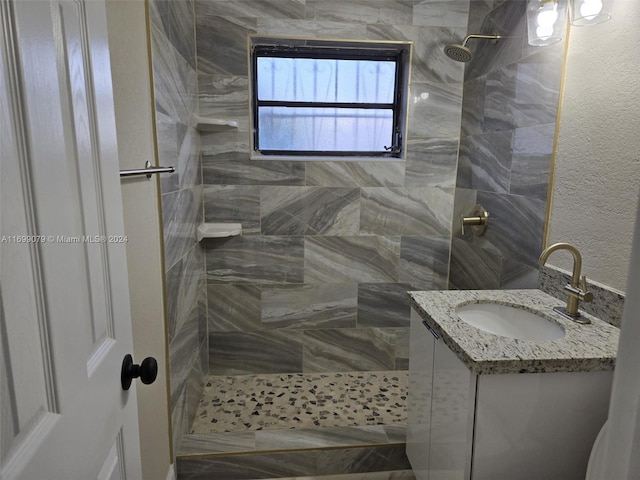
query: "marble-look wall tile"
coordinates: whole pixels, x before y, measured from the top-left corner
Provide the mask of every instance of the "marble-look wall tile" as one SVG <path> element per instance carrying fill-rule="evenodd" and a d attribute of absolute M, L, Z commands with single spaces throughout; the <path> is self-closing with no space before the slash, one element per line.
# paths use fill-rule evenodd
<path fill-rule="evenodd" d="M 481 76 L 465 82 L 464 87 L 462 107 L 461 132 L 461 136 L 465 137 L 478 134 L 485 133 L 485 102 L 491 103 L 491 100 L 487 100 L 487 76 Z"/>
<path fill-rule="evenodd" d="M 256 284 L 289 283 L 303 283 L 304 271 L 304 238 L 297 236 L 241 236 L 228 239 L 212 239 L 206 240 L 207 255 L 207 283 Z"/>
<path fill-rule="evenodd" d="M 306 236 L 304 242 L 304 275 L 306 283 L 352 283 L 363 282 L 378 283 L 397 282 L 400 250 L 400 238 L 379 236 L 341 237 Z"/>
<path fill-rule="evenodd" d="M 452 238 L 450 265 L 449 284 L 450 289 L 470 290 L 477 289 L 499 289 L 502 264 L 501 258 L 499 254 L 483 249 L 466 239 L 458 238 Z"/>
<path fill-rule="evenodd" d="M 353 235 L 358 233 L 360 210 L 360 191 L 356 188 L 316 187 L 263 186 L 261 190 L 261 234 L 266 235 Z"/>
<path fill-rule="evenodd" d="M 461 138 L 460 144 L 458 170 L 457 187 L 462 188 L 473 189 L 503 193 L 508 193 L 510 179 L 512 156 L 512 146 L 513 130 L 509 130 L 501 132 L 491 133 Z"/>
<path fill-rule="evenodd" d="M 175 407 L 179 396 L 183 389 L 186 383 L 194 364 L 199 357 L 198 324 L 198 312 L 197 305 L 194 305 L 195 308 L 190 309 L 188 317 L 176 334 L 169 347 L 170 385 L 172 407 Z"/>
<path fill-rule="evenodd" d="M 202 217 L 198 214 L 202 204 L 201 195 L 201 186 L 177 191 L 162 196 L 162 210 L 164 230 L 165 252 L 165 264 L 167 268 L 171 267 L 196 243 L 195 234 L 196 225 Z"/>
<path fill-rule="evenodd" d="M 413 13 L 413 24 L 423 26 L 432 26 L 467 27 L 467 23 L 470 3 L 468 0 L 419 0 L 414 2 Z"/>
<path fill-rule="evenodd" d="M 446 289 L 449 265 L 449 235 L 444 236 L 402 236 L 401 243 L 399 282 L 421 283 L 425 289 L 433 290 Z"/>
<path fill-rule="evenodd" d="M 303 284 L 301 285 L 267 286 L 263 287 L 262 298 L 262 324 L 265 329 L 283 328 L 281 327 L 310 329 L 321 328 L 347 328 L 356 326 L 357 284 Z"/>
<path fill-rule="evenodd" d="M 514 260 L 505 259 L 502 264 L 500 284 L 500 289 L 531 289 L 537 287 L 538 279 L 538 266 Z"/>
<path fill-rule="evenodd" d="M 235 375 L 261 373 L 302 372 L 302 345 L 301 340 L 302 332 L 287 329 L 261 332 L 214 332 L 209 334 L 209 373 L 213 375 Z"/>
<path fill-rule="evenodd" d="M 303 331 L 303 372 L 314 372 L 375 371 L 394 370 L 394 357 L 395 335 L 383 329 L 373 328 L 358 328 L 354 329 L 342 328 L 335 329 L 309 330 Z"/>
<path fill-rule="evenodd" d="M 418 27 L 403 25 L 392 25 L 371 24 L 367 26 L 367 38 L 373 40 L 384 40 L 399 41 L 406 40 L 414 42 L 413 49 L 411 83 L 428 83 L 433 85 L 459 82 L 459 88 L 462 93 L 462 83 L 464 72 L 464 67 L 462 63 L 453 61 L 445 55 L 443 49 L 449 43 L 461 42 L 466 34 L 466 28 L 460 27 Z"/>
<path fill-rule="evenodd" d="M 202 457 L 178 457 L 177 466 L 178 477 L 187 480 L 210 480 L 212 475 L 227 480 L 238 480 L 335 475 L 354 473 L 360 473 L 359 479 L 366 472 L 393 472 L 411 469 L 402 444 L 388 445 L 342 449 L 311 449 L 293 452 L 289 451 L 281 452 Z M 411 478 L 402 474 L 402 476 L 390 476 L 385 478 Z"/>
<path fill-rule="evenodd" d="M 297 185 L 301 186 L 305 184 L 305 162 L 295 161 L 267 160 L 250 160 L 249 153 L 249 138 L 246 132 L 227 132 L 223 133 L 209 133 L 202 135 L 203 167 L 203 180 L 206 185 Z"/>
<path fill-rule="evenodd" d="M 332 186 L 336 187 L 363 186 L 384 186 L 388 187 L 395 186 L 404 186 L 405 176 L 405 162 L 393 161 L 351 161 L 347 162 L 333 161 L 319 162 L 308 162 L 306 170 L 306 184 L 310 186 Z"/>
<path fill-rule="evenodd" d="M 260 189 L 250 186 L 224 185 L 206 185 L 204 188 L 204 216 L 205 222 L 218 223 L 242 223 L 242 235 L 247 235 L 260 233 Z"/>
<path fill-rule="evenodd" d="M 449 233 L 450 220 L 453 207 L 453 191 L 437 188 L 424 187 L 404 188 L 366 187 L 362 189 L 360 225 L 360 233 L 378 235 L 444 235 Z"/>
<path fill-rule="evenodd" d="M 163 18 L 165 19 L 164 28 L 165 32 L 176 50 L 195 71 L 196 66 L 195 55 L 195 38 L 194 11 L 194 2 L 188 1 L 154 0 L 153 4 L 164 4 L 163 9 L 166 13 Z"/>
<path fill-rule="evenodd" d="M 210 15 L 212 16 L 197 16 L 196 22 L 197 59 L 199 72 L 209 74 L 239 75 L 244 76 L 248 75 L 247 64 L 247 44 L 246 39 L 248 35 L 257 33 L 257 21 L 256 17 L 224 16 Z"/>
<path fill-rule="evenodd" d="M 214 0 L 196 0 L 196 12 L 197 16 L 217 15 L 221 16 L 242 17 L 250 17 L 259 18 L 263 17 L 297 19 L 305 19 L 305 0 Z"/>
<path fill-rule="evenodd" d="M 178 132 L 176 122 L 169 116 L 157 111 L 156 116 L 157 143 L 158 153 L 158 161 L 159 165 L 174 165 L 178 156 Z M 179 174 L 177 171 L 173 173 L 167 173 L 160 176 L 161 184 L 161 192 L 165 194 L 179 190 Z"/>
<path fill-rule="evenodd" d="M 183 385 L 181 392 L 177 395 L 177 399 L 174 405 L 172 405 L 171 412 L 172 434 L 172 444 L 176 450 L 180 448 L 181 441 L 184 435 L 187 434 L 190 427 L 188 420 L 188 412 L 187 401 L 186 386 Z"/>
<path fill-rule="evenodd" d="M 176 125 L 178 145 L 177 160 L 172 163 L 176 168 L 179 180 L 179 188 L 191 188 L 192 186 L 202 184 L 200 154 L 200 140 L 198 132 L 193 128 L 180 123 Z"/>
<path fill-rule="evenodd" d="M 210 332 L 233 331 L 253 331 L 261 329 L 261 317 L 262 285 L 234 285 L 214 284 L 207 287 L 208 310 L 208 323 Z"/>
<path fill-rule="evenodd" d="M 478 191 L 478 203 L 482 205 L 491 213 L 491 224 L 482 237 L 475 237 L 484 248 L 491 248 L 501 252 L 502 258 L 519 260 L 524 263 L 535 265 L 542 249 L 543 234 L 546 211 L 546 201 L 524 196 L 497 194 Z"/>
<path fill-rule="evenodd" d="M 416 137 L 408 139 L 406 166 L 405 187 L 434 187 L 449 188 L 455 186 L 455 180 L 458 156 L 459 136 L 447 138 L 424 138 Z"/>
<path fill-rule="evenodd" d="M 516 129 L 513 141 L 513 153 L 511 169 L 511 176 L 509 190 L 511 194 L 531 196 L 546 201 L 550 176 L 554 143 L 556 123 L 545 125 L 533 127 Z"/>
<path fill-rule="evenodd" d="M 358 39 L 366 38 L 366 24 L 362 23 L 356 23 L 332 21 L 309 21 L 274 19 L 267 17 L 263 17 L 257 19 L 257 30 L 260 35 L 277 36 L 286 36 L 316 38 L 335 38 Z"/>
<path fill-rule="evenodd" d="M 415 137 L 437 137 L 442 138 L 458 136 L 460 131 L 462 92 L 461 85 L 457 83 L 419 83 L 414 81 L 411 85 L 411 93 L 407 134 L 408 138 Z"/>
<path fill-rule="evenodd" d="M 354 0 L 347 2 L 336 0 L 306 0 L 307 20 L 324 21 L 338 21 L 348 23 L 382 24 L 403 25 L 408 25 L 412 24 L 413 8 L 413 0 Z"/>
<path fill-rule="evenodd" d="M 248 103 L 248 97 L 249 93 L 248 80 L 247 76 L 229 75 L 211 75 L 199 74 L 198 78 L 199 106 L 199 115 L 208 118 L 213 118 L 232 119 L 238 121 L 238 132 L 249 132 Z"/>
<path fill-rule="evenodd" d="M 395 370 L 409 370 L 409 346 L 410 330 L 409 326 L 404 328 L 395 328 L 395 347 L 394 362 Z"/>
<path fill-rule="evenodd" d="M 359 328 L 366 327 L 408 327 L 410 318 L 410 306 L 408 302 L 406 292 L 412 290 L 412 286 L 408 283 L 404 284 L 400 283 L 362 283 L 358 285 L 357 324 Z"/>

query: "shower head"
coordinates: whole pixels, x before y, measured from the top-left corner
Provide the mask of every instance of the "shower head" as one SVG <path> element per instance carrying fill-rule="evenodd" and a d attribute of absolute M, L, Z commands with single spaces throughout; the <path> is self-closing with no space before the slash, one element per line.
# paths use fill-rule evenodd
<path fill-rule="evenodd" d="M 503 38 L 497 34 L 487 35 L 471 34 L 466 36 L 461 44 L 450 44 L 445 46 L 444 51 L 445 54 L 452 59 L 459 62 L 469 62 L 473 57 L 473 53 L 466 45 L 469 40 L 473 38 L 480 39 L 485 39 L 492 40 L 492 43 L 496 43 L 498 39 Z"/>
<path fill-rule="evenodd" d="M 467 47 L 462 45 L 454 44 L 450 44 L 445 46 L 444 51 L 447 56 L 456 61 L 461 62 L 466 62 L 470 61 L 473 57 L 473 52 Z"/>

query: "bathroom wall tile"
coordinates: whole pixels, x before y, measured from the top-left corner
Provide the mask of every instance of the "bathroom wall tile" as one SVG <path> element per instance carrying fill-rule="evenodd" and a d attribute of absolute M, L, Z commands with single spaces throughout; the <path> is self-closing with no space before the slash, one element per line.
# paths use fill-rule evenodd
<path fill-rule="evenodd" d="M 304 265 L 303 237 L 295 236 L 241 236 L 228 239 L 212 239 L 206 240 L 207 257 L 207 279 L 209 283 L 254 284 L 289 283 L 303 283 Z"/>
<path fill-rule="evenodd" d="M 449 281 L 450 288 L 463 290 L 470 289 L 499 289 L 502 263 L 500 255 L 487 250 L 482 249 L 469 240 L 453 237 L 452 242 Z"/>
<path fill-rule="evenodd" d="M 301 337 L 302 333 L 288 329 L 265 332 L 215 332 L 209 334 L 209 371 L 211 375 L 236 375 L 260 373 L 302 372 L 302 350 Z"/>
<path fill-rule="evenodd" d="M 194 12 L 194 3 L 191 1 L 186 1 L 154 0 L 154 3 L 161 3 L 165 4 L 163 8 L 166 12 L 165 31 L 168 35 L 172 44 L 176 50 L 194 70 L 196 66 L 195 57 L 195 39 Z"/>
<path fill-rule="evenodd" d="M 473 189 L 504 193 L 508 192 L 510 177 L 512 157 L 512 143 L 513 131 L 508 131 L 491 133 L 461 138 L 459 156 L 457 186 L 461 188 Z"/>
<path fill-rule="evenodd" d="M 362 191 L 360 225 L 360 230 L 363 234 L 386 235 L 436 235 L 448 233 L 453 205 L 453 190 L 427 187 L 401 188 L 364 187 Z"/>
<path fill-rule="evenodd" d="M 406 173 L 404 187 L 435 187 L 448 188 L 455 187 L 459 139 L 457 135 L 449 138 L 409 138 L 407 146 Z"/>
<path fill-rule="evenodd" d="M 546 201 L 524 196 L 497 194 L 485 192 L 478 192 L 478 202 L 490 212 L 491 224 L 482 237 L 476 237 L 477 241 L 481 242 L 484 248 L 492 248 L 500 252 L 503 258 L 516 260 L 534 265 L 542 251 L 543 232 L 546 213 Z"/>
<path fill-rule="evenodd" d="M 407 291 L 413 290 L 409 283 L 362 283 L 358 285 L 358 304 L 357 308 L 358 320 L 357 324 L 359 328 L 366 327 L 408 327 L 410 318 L 410 306 L 407 297 Z"/>
<path fill-rule="evenodd" d="M 310 283 L 335 283 L 378 282 L 387 283 L 397 281 L 400 249 L 400 238 L 380 236 L 337 237 L 305 236 L 304 258 L 305 282 Z"/>
<path fill-rule="evenodd" d="M 169 347 L 170 387 L 172 408 L 176 405 L 178 400 L 178 396 L 181 392 L 186 384 L 192 368 L 198 357 L 199 352 L 197 307 L 189 310 L 189 315 L 181 327 L 177 332 Z"/>
<path fill-rule="evenodd" d="M 196 12 L 198 16 L 215 15 L 237 17 L 251 17 L 260 18 L 264 17 L 275 18 L 304 19 L 305 15 L 305 0 L 217 0 L 213 1 L 209 0 L 196 0 Z"/>
<path fill-rule="evenodd" d="M 446 289 L 449 264 L 449 235 L 441 236 L 402 236 L 401 243 L 399 281 L 404 282 L 421 283 L 427 289 Z"/>
<path fill-rule="evenodd" d="M 366 35 L 366 24 L 334 21 L 310 21 L 274 19 L 267 17 L 263 17 L 257 19 L 257 26 L 258 34 L 268 36 L 320 38 L 334 38 L 363 39 Z"/>
<path fill-rule="evenodd" d="M 487 91 L 487 76 L 481 76 L 465 82 L 462 106 L 461 135 L 465 137 L 467 136 L 485 133 L 485 106 Z"/>
<path fill-rule="evenodd" d="M 197 16 L 196 22 L 197 56 L 199 73 L 212 74 L 228 74 L 244 76 L 248 75 L 247 64 L 247 47 L 246 36 L 257 32 L 257 21 L 255 17 L 237 16 Z"/>
<path fill-rule="evenodd" d="M 207 286 L 208 310 L 208 323 L 210 332 L 233 331 L 253 331 L 261 329 L 261 313 L 262 287 L 258 285 L 234 285 L 214 284 Z"/>
<path fill-rule="evenodd" d="M 393 161 L 351 161 L 347 162 L 335 161 L 316 161 L 307 163 L 306 174 L 306 184 L 310 186 L 333 186 L 338 187 L 361 186 L 404 186 L 405 168 L 405 162 Z"/>
<path fill-rule="evenodd" d="M 202 135 L 203 165 L 204 183 L 212 185 L 216 184 L 247 185 L 305 185 L 305 162 L 295 161 L 267 160 L 249 160 L 249 150 L 248 135 L 244 132 L 226 132 L 224 133 L 209 133 Z"/>
<path fill-rule="evenodd" d="M 241 223 L 243 235 L 256 234 L 260 232 L 260 189 L 250 186 L 226 185 L 208 185 L 204 187 L 204 216 L 205 222 L 218 223 Z"/>
<path fill-rule="evenodd" d="M 167 274 L 167 301 L 169 305 L 174 304 L 168 310 L 175 312 L 175 324 L 174 333 L 182 328 L 182 325 L 194 314 L 193 310 L 197 309 L 199 300 L 200 290 L 204 264 L 201 249 L 199 245 L 194 245 L 174 267 Z"/>
<path fill-rule="evenodd" d="M 389 443 L 387 435 L 383 425 L 348 427 L 329 427 L 309 429 L 265 430 L 255 432 L 256 450 L 276 450 L 299 449 L 303 446 L 307 448 L 324 448 L 333 446 L 340 447 Z"/>
<path fill-rule="evenodd" d="M 158 159 L 159 165 L 174 165 L 178 156 L 178 135 L 176 122 L 169 116 L 157 111 L 156 116 Z M 173 192 L 179 189 L 179 173 L 177 172 L 163 174 L 160 176 L 161 184 L 161 192 L 164 194 Z"/>
<path fill-rule="evenodd" d="M 183 189 L 192 187 L 202 183 L 201 174 L 200 149 L 200 140 L 197 130 L 180 123 L 176 125 L 178 144 L 177 161 L 175 160 L 168 164 L 176 166 L 176 170 L 179 178 L 179 187 Z"/>
<path fill-rule="evenodd" d="M 199 194 L 201 187 L 195 187 L 192 189 L 188 189 L 176 191 L 162 196 L 162 210 L 164 230 L 165 252 L 165 262 L 166 268 L 171 268 L 184 254 L 188 250 L 195 244 L 195 234 L 196 220 L 194 217 L 201 205 L 201 200 Z"/>
<path fill-rule="evenodd" d="M 409 116 L 407 133 L 408 137 L 457 137 L 460 131 L 462 92 L 462 83 L 419 83 L 414 81 L 411 85 L 411 96 L 409 108 Z"/>
<path fill-rule="evenodd" d="M 513 194 L 531 196 L 546 201 L 551 169 L 556 123 L 545 125 L 533 127 L 516 129 L 513 141 L 513 153 L 509 193 Z"/>
<path fill-rule="evenodd" d="M 218 476 L 227 480 L 239 480 L 337 475 L 341 478 L 341 474 L 375 472 L 376 476 L 383 472 L 395 472 L 411 469 L 402 444 L 388 445 L 342 449 L 313 449 L 291 452 L 279 452 L 192 458 L 186 457 L 178 458 L 177 465 L 178 477 L 190 480 L 209 480 L 213 472 Z M 401 479 L 410 479 L 402 473 L 400 477 L 390 474 L 386 477 L 374 477 L 381 480 L 385 478 Z"/>
<path fill-rule="evenodd" d="M 356 327 L 357 284 L 303 284 L 300 285 L 264 286 L 262 294 L 262 326 L 266 329 L 283 328 L 281 327 L 312 329 L 319 328 Z"/>
<path fill-rule="evenodd" d="M 182 259 L 180 259 L 165 273 L 166 287 L 166 315 L 168 322 L 168 337 L 169 343 L 173 339 L 177 329 L 179 311 L 178 310 L 178 298 L 180 293 L 181 279 L 183 274 L 184 268 Z"/>
<path fill-rule="evenodd" d="M 175 405 L 172 405 L 171 412 L 172 434 L 172 443 L 176 451 L 179 447 L 183 436 L 187 433 L 190 426 L 188 422 L 188 412 L 187 403 L 186 386 L 183 385 L 182 390 L 178 393 Z"/>
<path fill-rule="evenodd" d="M 432 26 L 467 27 L 467 22 L 470 2 L 466 0 L 419 0 L 414 2 L 413 13 L 413 24 L 423 26 Z"/>
<path fill-rule="evenodd" d="M 488 33 L 495 32 L 503 36 L 497 43 L 482 40 L 474 42 L 474 57 L 468 64 L 466 71 L 465 80 L 468 80 L 513 63 L 522 58 L 526 32 L 526 19 L 525 14 L 526 2 L 520 1 L 511 1 L 497 5 L 484 19 L 480 27 L 480 31 L 475 33 Z M 470 18 L 475 17 L 476 12 L 473 11 L 473 2 Z"/>
<path fill-rule="evenodd" d="M 195 71 L 175 49 L 167 37 L 156 27 L 152 25 L 152 58 L 154 78 L 154 94 L 158 111 L 166 114 L 176 121 L 188 125 L 191 120 L 191 114 L 196 110 L 197 104 L 196 90 L 197 86 L 197 77 Z"/>
<path fill-rule="evenodd" d="M 324 21 L 338 21 L 348 23 L 407 25 L 412 24 L 413 0 L 352 0 L 348 2 L 342 2 L 338 0 L 306 0 L 307 20 Z"/>
<path fill-rule="evenodd" d="M 502 264 L 500 287 L 502 289 L 528 289 L 537 288 L 538 280 L 538 268 L 537 263 L 533 265 L 514 260 L 505 259 Z"/>
<path fill-rule="evenodd" d="M 394 349 L 395 335 L 383 329 L 371 328 L 360 328 L 354 329 L 339 328 L 335 329 L 309 330 L 303 331 L 303 372 L 379 371 L 394 369 Z"/>
<path fill-rule="evenodd" d="M 249 132 L 248 101 L 249 92 L 248 87 L 248 79 L 246 76 L 228 75 L 208 75 L 200 73 L 198 77 L 199 107 L 199 115 L 206 118 L 216 118 L 234 120 L 238 122 L 238 132 Z"/>
<path fill-rule="evenodd" d="M 466 34 L 466 28 L 458 27 L 416 27 L 404 25 L 375 25 L 369 24 L 367 28 L 367 38 L 373 40 L 384 40 L 397 41 L 408 40 L 414 42 L 413 51 L 411 82 L 436 84 L 462 82 L 464 77 L 464 67 L 462 63 L 453 61 L 444 55 L 443 49 L 446 44 L 462 40 Z"/>
<path fill-rule="evenodd" d="M 309 187 L 271 186 L 263 186 L 261 190 L 261 232 L 265 235 L 350 235 L 358 233 L 360 210 L 360 190 L 355 188 Z"/>
<path fill-rule="evenodd" d="M 187 418 L 187 428 L 189 428 L 192 424 L 202 396 L 204 385 L 204 373 L 200 367 L 199 362 L 195 361 L 186 383 L 186 396 Z"/>

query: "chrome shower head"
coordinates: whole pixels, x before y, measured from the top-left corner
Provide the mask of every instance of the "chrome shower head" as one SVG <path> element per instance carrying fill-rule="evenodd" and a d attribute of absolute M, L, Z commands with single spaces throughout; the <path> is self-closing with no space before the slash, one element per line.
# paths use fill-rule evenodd
<path fill-rule="evenodd" d="M 445 54 L 452 59 L 459 62 L 469 62 L 473 57 L 473 53 L 466 45 L 471 38 L 492 40 L 492 43 L 496 43 L 498 39 L 502 38 L 499 34 L 487 35 L 472 34 L 466 36 L 462 44 L 450 44 L 445 46 L 444 51 Z"/>

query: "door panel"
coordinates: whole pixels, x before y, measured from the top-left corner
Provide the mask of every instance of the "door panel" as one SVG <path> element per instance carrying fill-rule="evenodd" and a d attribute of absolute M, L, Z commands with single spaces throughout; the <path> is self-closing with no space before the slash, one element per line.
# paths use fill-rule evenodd
<path fill-rule="evenodd" d="M 65 480 L 99 478 L 140 479 L 140 466 L 135 387 L 125 393 L 119 384 L 122 359 L 132 348 L 124 237 L 110 69 L 103 1 L 4 1 L 0 3 L 2 26 L 2 84 L 0 88 L 2 119 L 0 270 L 2 397 L 0 448 L 0 479 Z"/>

